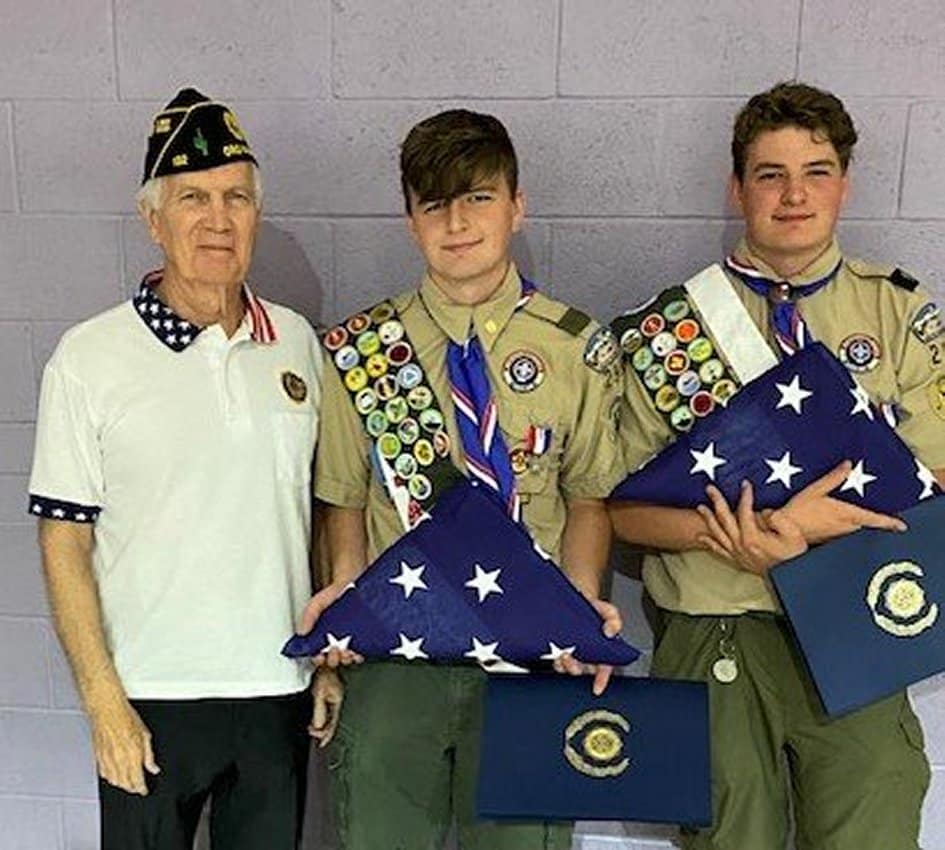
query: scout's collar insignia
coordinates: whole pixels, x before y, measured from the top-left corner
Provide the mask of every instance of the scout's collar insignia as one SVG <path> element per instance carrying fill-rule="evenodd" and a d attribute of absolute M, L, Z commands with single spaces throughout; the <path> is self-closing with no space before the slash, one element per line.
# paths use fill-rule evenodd
<path fill-rule="evenodd" d="M 302 377 L 290 371 L 283 371 L 281 374 L 281 380 L 282 386 L 288 397 L 293 401 L 300 404 L 306 400 L 308 393 L 307 385 Z"/>
<path fill-rule="evenodd" d="M 506 383 L 513 391 L 520 393 L 530 392 L 537 388 L 543 382 L 546 370 L 542 359 L 536 354 L 523 350 L 513 352 L 507 357 L 503 366 L 503 376 Z"/>
<path fill-rule="evenodd" d="M 882 352 L 879 342 L 873 337 L 864 333 L 857 333 L 848 336 L 841 342 L 838 354 L 842 363 L 852 372 L 866 372 L 874 370 L 878 365 L 881 358 Z"/>
<path fill-rule="evenodd" d="M 942 323 L 939 307 L 935 303 L 929 302 L 918 310 L 911 324 L 911 331 L 921 343 L 928 344 L 945 335 L 945 327 Z"/>
<path fill-rule="evenodd" d="M 630 759 L 624 753 L 624 737 L 630 730 L 630 723 L 619 713 L 602 709 L 585 712 L 574 718 L 565 729 L 563 755 L 573 769 L 585 775 L 595 778 L 616 777 L 625 772 L 630 765 Z"/>
<path fill-rule="evenodd" d="M 258 164 L 235 114 L 224 104 L 211 100 L 194 88 L 181 89 L 170 103 L 154 119 L 146 156 L 142 184 L 153 178 L 170 174 L 205 170 L 237 161 L 247 161 Z"/>
<path fill-rule="evenodd" d="M 920 566 L 910 561 L 900 561 L 887 564 L 878 569 L 871 578 L 867 588 L 866 601 L 876 625 L 884 631 L 896 637 L 914 638 L 933 626 L 938 618 L 938 604 L 928 602 L 920 580 L 924 575 Z"/>

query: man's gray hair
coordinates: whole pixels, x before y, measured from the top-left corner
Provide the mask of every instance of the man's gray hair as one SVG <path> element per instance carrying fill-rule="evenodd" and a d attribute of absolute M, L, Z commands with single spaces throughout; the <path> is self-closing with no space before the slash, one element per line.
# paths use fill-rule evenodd
<path fill-rule="evenodd" d="M 167 175 L 149 178 L 139 189 L 135 196 L 136 204 L 146 211 L 159 211 L 163 201 L 164 188 L 168 179 Z M 260 170 L 254 163 L 250 163 L 252 169 L 255 204 L 257 209 L 261 209 L 263 197 L 263 185 Z"/>

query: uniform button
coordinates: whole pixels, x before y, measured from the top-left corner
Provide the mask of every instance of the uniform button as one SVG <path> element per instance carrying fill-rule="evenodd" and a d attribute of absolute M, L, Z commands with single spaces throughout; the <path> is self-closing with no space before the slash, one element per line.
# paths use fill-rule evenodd
<path fill-rule="evenodd" d="M 491 333 L 495 333 L 497 329 L 497 325 L 495 321 L 491 319 L 486 321 L 484 326 L 487 332 Z"/>

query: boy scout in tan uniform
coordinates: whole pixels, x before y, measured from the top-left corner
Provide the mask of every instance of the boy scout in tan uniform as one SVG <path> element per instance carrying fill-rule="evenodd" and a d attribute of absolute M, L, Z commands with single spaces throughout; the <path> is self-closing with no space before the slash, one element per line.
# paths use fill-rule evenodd
<path fill-rule="evenodd" d="M 461 345 L 475 333 L 482 347 L 522 511 L 522 519 L 538 544 L 560 562 L 586 596 L 597 597 L 609 545 L 609 521 L 603 501 L 621 476 L 621 450 L 615 434 L 621 382 L 619 355 L 608 332 L 596 328 L 584 314 L 534 291 L 531 295 L 508 256 L 509 240 L 524 216 L 511 141 L 496 118 L 453 110 L 419 123 L 404 142 L 402 165 L 409 228 L 429 267 L 418 287 L 349 320 L 327 334 L 324 342 L 338 369 L 326 368 L 315 493 L 329 507 L 326 522 L 334 588 L 347 583 L 404 533 L 404 523 L 375 468 L 381 452 L 411 493 L 422 501 L 437 484 L 426 475 L 432 456 L 427 449 L 417 452 L 421 439 L 451 460 L 456 470 L 466 470 L 461 438 L 455 422 L 446 358 L 449 340 Z M 475 783 L 484 674 L 476 668 L 450 665 L 373 663 L 344 672 L 345 703 L 332 752 L 332 793 L 346 850 L 417 850 L 440 847 L 455 815 L 462 848 L 570 848 L 570 825 L 508 824 L 475 820 Z M 432 400 L 407 389 L 407 409 L 419 422 L 419 432 L 396 425 L 397 441 L 367 435 L 362 416 L 374 403 L 370 389 L 344 342 L 374 316 L 381 336 L 394 341 L 386 350 L 389 361 L 408 354 L 395 346 L 407 341 L 444 417 L 424 417 Z M 336 674 L 322 667 L 319 676 L 323 701 L 338 703 Z M 330 737 L 331 717 L 316 715 L 314 735 Z M 375 359 L 375 374 L 390 367 Z"/>
<path fill-rule="evenodd" d="M 883 850 L 916 848 L 922 802 L 930 778 L 920 727 L 904 692 L 832 722 L 826 719 L 765 574 L 768 567 L 808 546 L 867 525 L 896 529 L 898 521 L 832 500 L 827 494 L 844 481 L 848 468 L 840 468 L 794 497 L 771 521 L 746 510 L 735 515 L 711 487 L 712 510 L 693 511 L 642 505 L 614 506 L 618 536 L 649 546 L 643 573 L 646 589 L 660 610 L 661 633 L 651 669 L 654 674 L 709 682 L 713 733 L 714 826 L 710 829 L 683 833 L 684 847 L 735 850 L 781 850 L 787 840 L 790 780 L 798 850 Z M 746 269 L 796 293 L 817 280 L 826 284 L 797 302 L 811 335 L 835 353 L 895 425 L 900 436 L 941 482 L 945 476 L 945 419 L 940 398 L 945 344 L 936 307 L 909 276 L 893 268 L 843 258 L 834 235 L 835 220 L 847 192 L 846 166 L 857 135 L 841 103 L 831 95 L 801 84 L 783 84 L 750 100 L 735 125 L 733 199 L 746 220 L 746 235 L 736 248 L 727 275 L 754 323 L 776 347 L 768 299 L 751 291 L 731 269 Z M 646 386 L 640 370 L 627 369 L 623 438 L 628 467 L 634 469 L 670 442 L 693 421 L 658 409 L 654 390 Z"/>

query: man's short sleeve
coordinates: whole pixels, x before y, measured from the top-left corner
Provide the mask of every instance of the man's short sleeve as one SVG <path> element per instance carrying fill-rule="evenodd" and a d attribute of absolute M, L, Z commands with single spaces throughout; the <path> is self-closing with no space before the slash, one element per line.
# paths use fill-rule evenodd
<path fill-rule="evenodd" d="M 917 292 L 899 357 L 897 371 L 900 392 L 901 420 L 897 430 L 901 437 L 927 466 L 934 469 L 945 469 L 945 331 L 938 306 L 921 293 Z"/>
<path fill-rule="evenodd" d="M 44 371 L 40 396 L 33 464 L 29 487 L 31 514 L 45 518 L 77 522 L 93 522 L 102 510 L 104 487 L 102 460 L 98 432 L 86 385 L 57 364 L 55 357 Z"/>
<path fill-rule="evenodd" d="M 367 505 L 371 471 L 368 453 L 369 446 L 359 417 L 330 356 L 326 355 L 323 373 L 323 390 L 315 468 L 314 494 L 317 499 L 338 507 L 363 508 Z"/>

